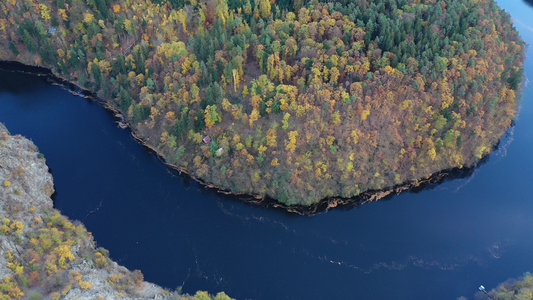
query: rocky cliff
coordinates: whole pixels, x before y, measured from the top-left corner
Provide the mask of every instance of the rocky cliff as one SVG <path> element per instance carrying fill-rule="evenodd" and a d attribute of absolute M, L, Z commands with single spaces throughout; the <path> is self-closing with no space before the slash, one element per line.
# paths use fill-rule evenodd
<path fill-rule="evenodd" d="M 143 281 L 142 274 L 138 271 L 132 272 L 110 260 L 105 249 L 97 248 L 94 239 L 81 223 L 70 221 L 53 208 L 53 203 L 50 197 L 54 191 L 52 176 L 49 172 L 44 158 L 33 143 L 24 137 L 10 135 L 4 125 L 0 124 L 0 295 L 0 299 L 14 299 L 23 298 L 38 299 L 43 298 L 60 299 L 117 299 L 140 298 L 161 299 L 170 297 L 170 293 L 155 285 Z"/>

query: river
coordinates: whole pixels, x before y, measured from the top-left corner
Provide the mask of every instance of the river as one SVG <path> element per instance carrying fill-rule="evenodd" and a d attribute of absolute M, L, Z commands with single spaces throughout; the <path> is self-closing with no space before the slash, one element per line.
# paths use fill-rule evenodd
<path fill-rule="evenodd" d="M 45 155 L 56 185 L 55 206 L 70 218 L 82 221 L 93 234 L 99 246 L 107 248 L 115 261 L 131 269 L 140 269 L 147 280 L 169 288 L 182 287 L 183 292 L 193 293 L 200 289 L 213 293 L 224 291 L 237 299 L 328 299 L 339 297 L 354 299 L 454 299 L 463 295 L 471 298 L 481 283 L 490 289 L 506 279 L 533 270 L 533 204 L 530 187 L 533 180 L 533 92 L 529 84 L 524 87 L 521 107 L 516 126 L 510 129 L 488 161 L 467 178 L 448 180 L 429 189 L 403 194 L 353 208 L 336 209 L 311 217 L 295 215 L 284 211 L 245 204 L 239 197 L 222 195 L 165 166 L 154 153 L 137 143 L 128 130 L 119 128 L 113 115 L 98 103 L 76 96 L 59 86 L 51 84 L 45 77 L 5 71 L 0 71 L 0 119 L 12 133 L 26 136 L 34 141 Z M 500 1 L 499 4 L 509 11 L 524 40 L 533 45 L 533 7 L 523 1 Z M 525 66 L 526 77 L 533 73 L 533 60 L 528 56 Z"/>

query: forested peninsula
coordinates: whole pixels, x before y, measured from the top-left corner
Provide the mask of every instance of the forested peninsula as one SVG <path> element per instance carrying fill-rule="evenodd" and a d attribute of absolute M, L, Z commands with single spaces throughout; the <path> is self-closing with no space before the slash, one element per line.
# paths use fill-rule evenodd
<path fill-rule="evenodd" d="M 135 133 L 165 156 L 168 162 L 207 182 L 232 192 L 269 196 L 287 205 L 309 205 L 329 197 L 353 197 L 370 190 L 380 190 L 423 179 L 442 170 L 474 165 L 492 150 L 515 117 L 521 80 L 525 46 L 508 15 L 492 0 L 362 0 L 358 1 L 248 0 L 9 0 L 0 2 L 0 58 L 48 68 L 56 75 L 91 91 L 120 111 Z"/>

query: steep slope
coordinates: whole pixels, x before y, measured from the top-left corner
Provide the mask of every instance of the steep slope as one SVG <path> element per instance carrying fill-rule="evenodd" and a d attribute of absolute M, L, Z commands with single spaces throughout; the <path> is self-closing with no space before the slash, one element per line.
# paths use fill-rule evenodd
<path fill-rule="evenodd" d="M 305 4 L 301 1 L 282 1 L 274 5 L 267 0 L 243 1 L 210 0 L 204 1 L 88 0 L 25 0 L 0 3 L 1 59 L 48 67 L 57 75 L 93 91 L 122 113 L 135 132 L 151 146 L 163 153 L 167 160 L 207 182 L 234 192 L 269 196 L 289 205 L 309 205 L 329 197 L 353 197 L 366 191 L 383 189 L 423 179 L 442 170 L 473 165 L 490 152 L 511 123 L 517 108 L 517 91 L 521 83 L 524 46 L 508 15 L 492 0 L 437 0 L 315 1 Z"/>
<path fill-rule="evenodd" d="M 107 250 L 97 247 L 93 238 L 81 223 L 71 221 L 53 208 L 51 196 L 54 191 L 53 181 L 44 158 L 32 142 L 21 136 L 11 136 L 4 125 L 0 124 L 0 299 L 18 299 L 24 297 L 31 299 L 123 299 L 212 299 L 206 292 L 198 292 L 194 297 L 169 292 L 153 284 L 143 281 L 143 274 L 137 270 L 132 272 L 109 259 Z M 216 299 L 227 300 L 231 299 L 223 293 L 219 293 Z"/>

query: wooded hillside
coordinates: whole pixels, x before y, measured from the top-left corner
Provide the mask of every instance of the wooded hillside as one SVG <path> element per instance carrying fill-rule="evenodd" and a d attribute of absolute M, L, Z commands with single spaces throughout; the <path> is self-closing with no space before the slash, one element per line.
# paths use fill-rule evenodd
<path fill-rule="evenodd" d="M 368 190 L 381 189 L 423 178 L 445 169 L 472 165 L 491 151 L 514 118 L 523 69 L 524 45 L 507 14 L 492 0 L 378 0 L 342 1 L 210 0 L 206 1 L 188 0 L 8 0 L 0 2 L 0 58 L 49 67 L 58 75 L 89 89 L 121 110 L 136 132 L 150 144 L 160 149 L 171 163 L 186 167 L 190 172 L 206 181 L 235 192 L 267 195 L 286 204 L 309 205 L 327 197 L 352 197 Z"/>

